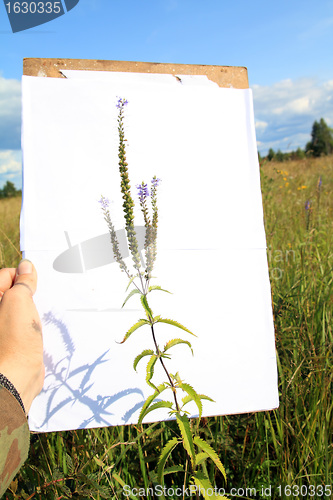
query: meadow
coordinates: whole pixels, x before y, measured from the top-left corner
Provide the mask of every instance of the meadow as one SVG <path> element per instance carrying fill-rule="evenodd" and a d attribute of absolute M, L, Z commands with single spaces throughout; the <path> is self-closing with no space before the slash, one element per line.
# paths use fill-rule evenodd
<path fill-rule="evenodd" d="M 280 407 L 275 411 L 201 419 L 200 433 L 217 451 L 226 469 L 228 480 L 227 487 L 214 468 L 208 469 L 212 483 L 234 493 L 228 498 L 274 499 L 331 498 L 333 494 L 333 417 L 332 321 L 333 301 L 333 156 L 294 161 L 268 162 L 261 165 L 262 188 L 274 317 L 279 378 Z M 129 426 L 32 435 L 29 458 L 5 495 L 9 499 L 97 499 L 124 498 L 123 485 L 146 488 L 153 485 L 155 468 L 160 449 L 169 437 L 179 434 L 174 422 L 139 426 Z M 0 267 L 15 267 L 19 259 L 19 224 L 20 198 L 0 200 Z M 168 486 L 183 486 L 184 473 L 176 472 L 165 479 Z M 174 456 L 174 464 L 187 462 L 180 448 Z M 140 496 L 129 492 L 129 497 L 134 500 Z"/>

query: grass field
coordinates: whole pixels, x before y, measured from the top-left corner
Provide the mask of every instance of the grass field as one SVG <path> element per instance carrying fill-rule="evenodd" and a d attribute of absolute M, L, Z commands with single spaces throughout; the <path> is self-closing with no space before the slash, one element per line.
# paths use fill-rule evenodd
<path fill-rule="evenodd" d="M 267 163 L 261 166 L 262 186 L 278 358 L 280 405 L 277 411 L 203 419 L 199 430 L 218 452 L 227 472 L 228 480 L 227 491 L 234 487 L 234 498 L 279 499 L 332 498 L 333 444 L 333 422 L 332 417 L 333 401 L 332 336 L 333 283 L 333 156 L 282 163 Z M 122 484 L 134 487 L 151 486 L 158 453 L 167 439 L 177 433 L 176 426 L 171 422 L 140 427 L 129 426 L 79 431 L 33 435 L 29 459 L 6 494 L 8 499 L 57 499 L 78 498 L 82 499 L 123 498 Z M 0 201 L 0 258 L 2 267 L 16 266 L 19 258 L 19 220 L 20 198 Z M 184 477 L 179 473 L 167 479 L 169 486 L 183 486 Z M 209 472 L 213 485 L 225 486 L 213 467 Z M 186 463 L 186 456 L 174 456 L 174 463 Z"/>

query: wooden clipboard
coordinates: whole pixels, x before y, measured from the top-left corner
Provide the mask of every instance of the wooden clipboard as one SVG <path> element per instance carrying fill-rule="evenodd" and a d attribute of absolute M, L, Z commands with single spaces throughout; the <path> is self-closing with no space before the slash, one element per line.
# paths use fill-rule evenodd
<path fill-rule="evenodd" d="M 167 74 L 180 75 L 206 75 L 212 81 L 216 83 L 221 87 L 226 88 L 245 89 L 249 88 L 247 68 L 243 67 L 225 66 L 199 65 L 159 63 L 123 61 L 101 60 L 70 59 L 34 58 L 25 58 L 23 61 L 23 74 L 27 76 L 65 78 L 60 70 L 77 70 L 100 71 Z"/>

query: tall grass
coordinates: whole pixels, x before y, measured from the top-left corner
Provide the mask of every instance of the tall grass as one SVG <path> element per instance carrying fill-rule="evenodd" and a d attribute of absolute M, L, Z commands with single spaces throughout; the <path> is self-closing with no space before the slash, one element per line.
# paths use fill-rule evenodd
<path fill-rule="evenodd" d="M 7 199 L 1 199 L 0 202 L 0 267 L 16 267 L 19 260 L 20 260 L 21 254 L 19 250 L 19 222 L 21 203 L 21 197 L 15 197 Z"/>
<path fill-rule="evenodd" d="M 262 186 L 274 315 L 279 376 L 280 407 L 276 411 L 202 419 L 200 431 L 218 452 L 228 475 L 228 489 L 240 489 L 238 498 L 331 498 L 328 490 L 317 489 L 332 484 L 333 458 L 332 436 L 333 380 L 332 360 L 333 262 L 333 157 L 283 163 L 267 163 L 261 166 Z M 29 459 L 6 494 L 11 499 L 119 498 L 124 498 L 122 486 L 143 487 L 153 484 L 157 456 L 168 438 L 179 432 L 173 422 L 141 426 L 128 426 L 33 435 Z M 18 259 L 18 233 L 19 199 L 0 201 L 0 242 L 2 266 L 16 266 Z M 184 478 L 180 473 L 167 478 L 167 485 L 182 486 Z M 213 467 L 209 472 L 213 483 L 222 488 L 223 483 Z M 186 467 L 186 458 L 179 449 L 175 464 L 182 460 Z M 317 490 L 308 489 L 312 484 Z"/>

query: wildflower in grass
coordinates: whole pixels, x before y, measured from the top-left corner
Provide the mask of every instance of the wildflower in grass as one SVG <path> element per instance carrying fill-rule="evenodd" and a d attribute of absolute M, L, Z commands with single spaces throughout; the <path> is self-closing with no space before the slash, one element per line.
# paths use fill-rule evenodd
<path fill-rule="evenodd" d="M 307 200 L 305 204 L 305 208 L 306 224 L 306 230 L 309 230 L 311 214 L 311 204 L 309 200 Z"/>
<path fill-rule="evenodd" d="M 319 210 L 320 200 L 321 191 L 322 181 L 322 177 L 320 176 L 317 183 L 317 207 Z"/>

